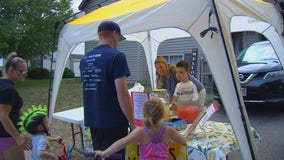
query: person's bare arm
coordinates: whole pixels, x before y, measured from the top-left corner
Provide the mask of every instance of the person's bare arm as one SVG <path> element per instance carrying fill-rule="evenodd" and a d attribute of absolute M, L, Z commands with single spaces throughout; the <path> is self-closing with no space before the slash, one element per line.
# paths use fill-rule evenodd
<path fill-rule="evenodd" d="M 98 156 L 100 156 L 102 158 L 108 157 L 110 155 L 117 152 L 122 149 L 124 148 L 131 143 L 139 140 L 140 139 L 142 134 L 143 128 L 139 127 L 136 127 L 131 133 L 124 137 L 118 140 L 105 150 L 104 151 L 98 150 L 95 151 L 95 157 Z"/>
<path fill-rule="evenodd" d="M 10 105 L 4 104 L 0 104 L 0 121 L 6 131 L 16 140 L 17 144 L 21 146 L 24 149 L 29 150 L 30 148 L 30 143 L 28 139 L 22 136 L 21 135 L 14 126 L 9 116 L 10 110 L 11 112 L 12 106 Z"/>
<path fill-rule="evenodd" d="M 186 138 L 179 133 L 178 131 L 171 127 L 168 127 L 170 136 L 172 140 L 173 140 L 177 143 L 182 144 L 186 144 Z"/>
<path fill-rule="evenodd" d="M 130 124 L 132 131 L 135 127 L 135 123 L 133 109 L 130 96 L 128 91 L 127 80 L 126 76 L 124 76 L 117 79 L 115 79 L 115 85 L 117 93 L 119 103 L 122 111 L 126 117 Z"/>
<path fill-rule="evenodd" d="M 170 105 L 170 110 L 175 110 L 176 112 L 177 108 L 177 98 L 174 96 L 173 95 L 172 102 Z"/>
<path fill-rule="evenodd" d="M 62 138 L 59 136 L 55 137 L 47 137 L 47 140 L 50 142 L 54 141 L 59 142 Z"/>

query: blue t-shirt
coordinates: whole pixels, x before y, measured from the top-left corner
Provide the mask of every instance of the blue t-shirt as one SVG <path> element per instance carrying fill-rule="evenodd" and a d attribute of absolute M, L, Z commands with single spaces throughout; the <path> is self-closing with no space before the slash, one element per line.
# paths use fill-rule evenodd
<path fill-rule="evenodd" d="M 104 128 L 128 127 L 128 121 L 124 115 L 121 109 L 118 101 L 117 94 L 115 86 L 115 79 L 120 78 L 124 76 L 128 77 L 130 73 L 126 59 L 125 55 L 121 52 L 115 49 L 108 45 L 99 45 L 85 55 L 82 59 L 80 64 L 81 78 L 83 87 L 84 109 L 84 122 L 87 127 Z"/>
<path fill-rule="evenodd" d="M 32 142 L 32 149 L 31 154 L 32 160 L 48 160 L 48 158 L 42 158 L 38 156 L 38 152 L 43 151 L 49 151 L 49 143 L 46 137 L 42 134 L 35 134 L 34 136 L 33 134 L 31 138 Z"/>

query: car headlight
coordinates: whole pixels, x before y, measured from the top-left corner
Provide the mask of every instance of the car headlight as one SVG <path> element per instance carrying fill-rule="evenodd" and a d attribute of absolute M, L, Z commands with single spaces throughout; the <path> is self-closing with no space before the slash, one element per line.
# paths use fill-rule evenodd
<path fill-rule="evenodd" d="M 266 80 L 272 79 L 278 77 L 284 76 L 284 70 L 280 70 L 280 71 L 269 72 L 262 78 Z"/>

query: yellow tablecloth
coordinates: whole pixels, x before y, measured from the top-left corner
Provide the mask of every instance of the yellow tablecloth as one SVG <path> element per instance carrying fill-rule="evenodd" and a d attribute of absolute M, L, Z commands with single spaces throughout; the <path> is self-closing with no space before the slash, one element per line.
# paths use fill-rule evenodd
<path fill-rule="evenodd" d="M 207 121 L 201 129 L 198 125 L 188 138 L 187 142 L 188 150 L 187 154 L 188 158 L 188 160 L 196 160 L 194 159 L 203 160 L 225 160 L 228 153 L 232 151 L 240 149 L 239 148 L 236 139 L 231 126 L 229 123 L 225 123 L 212 121 Z M 256 141 L 261 141 L 261 138 L 259 134 L 252 128 L 253 135 Z"/>

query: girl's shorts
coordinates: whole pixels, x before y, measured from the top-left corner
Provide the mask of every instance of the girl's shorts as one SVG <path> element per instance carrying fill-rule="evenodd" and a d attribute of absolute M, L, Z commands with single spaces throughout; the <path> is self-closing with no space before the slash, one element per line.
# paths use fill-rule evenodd
<path fill-rule="evenodd" d="M 0 137 L 0 152 L 2 152 L 8 149 L 12 146 L 16 144 L 16 142 L 13 137 Z"/>

